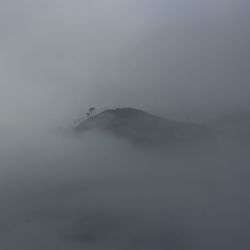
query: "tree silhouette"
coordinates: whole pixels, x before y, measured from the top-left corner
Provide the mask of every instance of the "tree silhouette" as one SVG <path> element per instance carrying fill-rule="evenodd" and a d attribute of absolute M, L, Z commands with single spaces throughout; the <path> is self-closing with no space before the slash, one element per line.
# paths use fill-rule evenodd
<path fill-rule="evenodd" d="M 87 112 L 91 115 L 89 116 L 93 116 L 94 110 L 95 112 L 95 107 L 90 107 L 89 110 L 89 112 Z"/>

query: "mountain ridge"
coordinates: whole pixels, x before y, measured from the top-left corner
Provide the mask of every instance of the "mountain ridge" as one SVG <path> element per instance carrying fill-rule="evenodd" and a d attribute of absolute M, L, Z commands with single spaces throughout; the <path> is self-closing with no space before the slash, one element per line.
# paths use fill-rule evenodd
<path fill-rule="evenodd" d="M 142 145 L 164 145 L 176 143 L 183 143 L 196 142 L 204 139 L 205 135 L 208 133 L 208 129 L 202 125 L 171 120 L 134 108 L 127 107 L 125 108 L 107 109 L 100 113 L 92 116 L 79 124 L 73 130 L 79 134 L 89 131 L 95 131 L 106 132 L 113 135 L 125 138 L 134 143 Z"/>

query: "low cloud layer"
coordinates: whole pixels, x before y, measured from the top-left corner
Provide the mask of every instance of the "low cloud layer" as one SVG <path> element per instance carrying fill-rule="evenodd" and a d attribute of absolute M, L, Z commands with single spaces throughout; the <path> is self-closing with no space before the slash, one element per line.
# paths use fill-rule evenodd
<path fill-rule="evenodd" d="M 249 249 L 249 201 L 248 197 L 249 155 L 243 145 L 223 141 L 207 146 L 206 150 L 194 148 L 157 151 L 136 148 L 124 142 L 101 135 L 86 135 L 83 139 L 53 137 L 27 141 L 25 145 L 11 142 L 2 145 L 1 156 L 1 207 L 0 248 L 4 250 L 27 249 L 113 249 L 231 249 Z"/>

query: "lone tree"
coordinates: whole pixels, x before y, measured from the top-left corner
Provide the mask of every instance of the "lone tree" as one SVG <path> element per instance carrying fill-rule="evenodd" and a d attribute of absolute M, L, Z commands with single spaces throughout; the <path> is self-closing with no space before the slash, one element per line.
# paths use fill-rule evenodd
<path fill-rule="evenodd" d="M 95 107 L 91 107 L 89 108 L 89 112 L 88 112 L 90 117 L 93 116 L 94 111 L 96 110 Z"/>

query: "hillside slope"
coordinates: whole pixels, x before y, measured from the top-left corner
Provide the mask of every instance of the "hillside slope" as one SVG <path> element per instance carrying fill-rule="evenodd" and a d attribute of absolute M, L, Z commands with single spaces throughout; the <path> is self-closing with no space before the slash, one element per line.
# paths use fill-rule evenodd
<path fill-rule="evenodd" d="M 200 125 L 193 124 L 165 119 L 140 110 L 132 108 L 120 108 L 116 109 L 111 109 L 89 118 L 78 125 L 74 129 L 77 133 L 81 133 L 89 131 L 97 131 L 106 132 L 114 135 L 125 138 L 134 143 L 145 145 L 163 145 L 177 143 L 182 143 L 197 142 L 207 138 L 209 131 L 208 129 Z"/>

